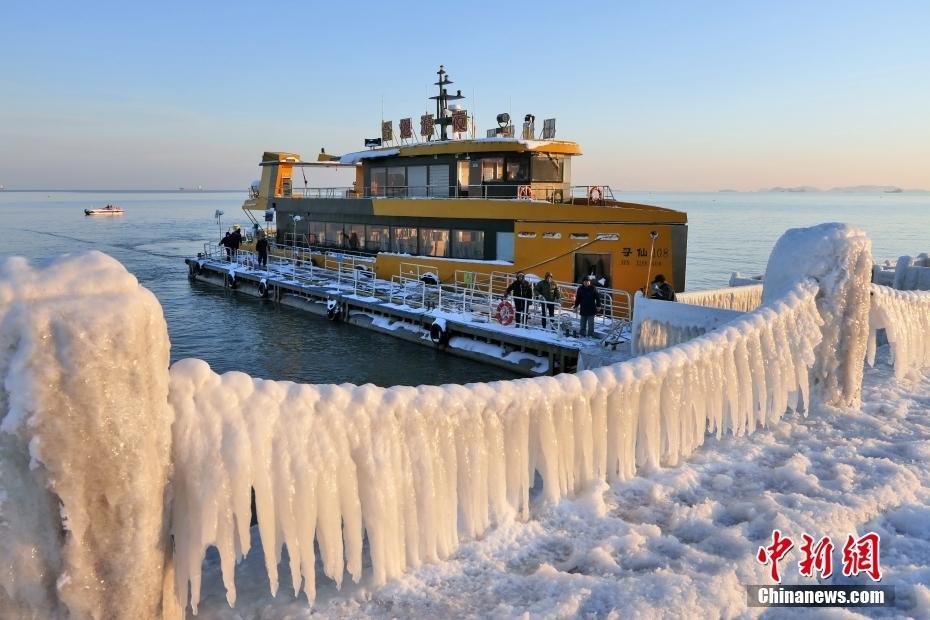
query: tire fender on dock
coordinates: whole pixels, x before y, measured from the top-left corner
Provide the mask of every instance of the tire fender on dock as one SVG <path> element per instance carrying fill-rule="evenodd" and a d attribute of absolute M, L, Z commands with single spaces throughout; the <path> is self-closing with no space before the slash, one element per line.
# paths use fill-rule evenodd
<path fill-rule="evenodd" d="M 224 275 L 224 286 L 235 289 L 237 286 L 235 275 L 232 271 Z"/>
<path fill-rule="evenodd" d="M 267 279 L 262 278 L 257 287 L 258 291 L 260 297 L 264 298 L 268 298 L 269 294 L 268 286 L 266 280 Z"/>
<path fill-rule="evenodd" d="M 329 299 L 327 302 L 327 318 L 332 321 L 336 321 L 340 318 L 341 310 L 340 304 L 337 300 L 333 299 Z"/>
<path fill-rule="evenodd" d="M 429 330 L 430 338 L 436 345 L 444 345 L 448 344 L 449 338 L 449 334 L 447 325 L 445 319 L 441 318 L 437 318 L 430 326 Z"/>

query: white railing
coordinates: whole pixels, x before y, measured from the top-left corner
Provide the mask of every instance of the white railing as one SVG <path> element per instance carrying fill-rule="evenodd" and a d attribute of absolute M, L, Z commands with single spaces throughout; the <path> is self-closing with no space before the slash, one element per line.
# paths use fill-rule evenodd
<path fill-rule="evenodd" d="M 871 289 L 870 334 L 867 358 L 870 365 L 874 365 L 878 330 L 884 330 L 889 344 L 896 377 L 901 378 L 930 366 L 930 292 L 901 291 L 884 286 L 872 284 Z"/>
<path fill-rule="evenodd" d="M 250 522 L 250 489 L 254 488 L 263 549 L 288 547 L 293 587 L 315 598 L 316 545 L 322 554 L 324 573 L 339 584 L 346 570 L 355 581 L 361 579 L 367 546 L 374 587 L 400 574 L 409 566 L 445 558 L 457 548 L 461 536 L 477 537 L 495 522 L 530 514 L 530 491 L 538 474 L 544 499 L 552 503 L 598 480 L 628 480 L 640 468 L 676 464 L 704 442 L 707 430 L 743 435 L 778 420 L 787 410 L 809 408 L 807 377 L 821 335 L 815 285 L 805 283 L 777 302 L 685 344 L 619 364 L 573 375 L 520 381 L 518 390 L 481 385 L 380 388 L 373 386 L 304 386 L 212 373 L 204 362 L 187 359 L 171 367 L 170 401 L 175 413 L 175 506 L 171 532 L 175 542 L 176 590 L 197 609 L 202 555 L 209 545 L 218 547 L 229 597 L 234 601 L 233 554 L 248 551 L 248 531 L 232 527 Z M 272 592 L 277 591 L 278 577 L 274 561 L 267 565 Z M 268 468 L 267 454 L 291 466 Z M 234 392 L 236 406 L 216 406 Z M 210 489 L 210 502 L 200 496 L 203 488 Z"/>
<path fill-rule="evenodd" d="M 756 309 L 761 305 L 763 284 L 758 283 L 748 285 L 709 290 L 678 293 L 676 297 L 678 302 L 695 305 L 748 312 Z"/>
<path fill-rule="evenodd" d="M 865 322 L 848 318 L 869 314 L 868 245 L 848 227 L 828 225 L 836 244 L 834 265 L 825 270 L 819 257 L 800 267 L 789 261 L 765 305 L 691 341 L 624 362 L 581 373 L 485 384 L 380 388 L 372 385 L 306 385 L 252 378 L 239 371 L 218 375 L 203 360 L 185 359 L 169 367 L 168 331 L 157 299 L 115 260 L 99 252 L 68 256 L 35 266 L 15 257 L 0 262 L 6 302 L 0 306 L 0 364 L 7 372 L 4 424 L 5 471 L 19 501 L 3 502 L 4 518 L 16 526 L 13 546 L 0 544 L 0 558 L 10 574 L 7 602 L 21 615 L 44 617 L 51 611 L 97 617 L 180 617 L 188 600 L 196 614 L 205 550 L 216 547 L 230 604 L 235 604 L 235 563 L 249 551 L 252 491 L 272 595 L 278 590 L 278 553 L 287 544 L 292 585 L 314 600 L 318 547 L 324 573 L 339 584 L 346 573 L 358 582 L 369 559 L 372 588 L 414 566 L 450 556 L 464 537 L 477 537 L 493 524 L 531 515 L 531 490 L 542 481 L 538 502 L 550 504 L 602 480 L 627 480 L 643 469 L 676 464 L 704 442 L 708 431 L 744 435 L 780 419 L 788 409 L 809 410 L 813 376 L 821 393 L 827 370 L 852 375 L 864 357 L 854 345 L 865 338 Z M 901 347 L 903 337 L 916 337 L 921 345 L 896 351 L 895 365 L 927 364 L 927 294 L 893 292 L 871 288 L 879 323 Z M 795 257 L 797 247 L 823 246 L 822 228 L 786 234 L 785 253 Z M 845 398 L 845 386 L 833 387 L 826 404 Z M 75 368 L 94 380 L 70 380 Z"/>

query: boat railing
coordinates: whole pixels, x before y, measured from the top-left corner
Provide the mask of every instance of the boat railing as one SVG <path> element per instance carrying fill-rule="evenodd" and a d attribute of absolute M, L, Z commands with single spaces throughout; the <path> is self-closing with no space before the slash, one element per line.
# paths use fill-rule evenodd
<path fill-rule="evenodd" d="M 595 185 L 573 186 L 566 191 L 562 186 L 557 187 L 533 185 L 528 183 L 501 184 L 497 183 L 474 185 L 425 185 L 367 186 L 360 189 L 354 186 L 294 188 L 291 195 L 296 197 L 320 199 L 343 199 L 360 198 L 387 199 L 394 198 L 417 199 L 477 199 L 522 200 L 554 203 L 597 204 L 615 200 L 610 187 L 606 185 Z"/>

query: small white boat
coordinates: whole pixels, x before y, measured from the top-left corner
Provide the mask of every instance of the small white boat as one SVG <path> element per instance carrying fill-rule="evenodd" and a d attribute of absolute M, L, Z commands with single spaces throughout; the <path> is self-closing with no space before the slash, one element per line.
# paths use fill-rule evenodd
<path fill-rule="evenodd" d="M 84 209 L 85 215 L 116 215 L 123 214 L 124 210 L 120 207 L 112 205 L 108 205 L 102 208 L 96 209 Z"/>

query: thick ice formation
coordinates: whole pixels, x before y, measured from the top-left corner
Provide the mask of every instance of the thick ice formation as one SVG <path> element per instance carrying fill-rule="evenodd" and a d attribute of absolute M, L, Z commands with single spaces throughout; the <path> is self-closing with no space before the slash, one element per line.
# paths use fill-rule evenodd
<path fill-rule="evenodd" d="M 873 284 L 871 288 L 872 294 L 870 318 L 871 331 L 868 352 L 868 363 L 874 366 L 877 330 L 884 329 L 891 348 L 896 378 L 900 379 L 922 368 L 930 367 L 930 292 L 900 291 L 884 286 Z"/>
<path fill-rule="evenodd" d="M 824 333 L 817 355 L 817 363 L 811 374 L 818 401 L 838 406 L 856 406 L 860 401 L 863 370 L 869 331 L 869 284 L 872 271 L 871 241 L 860 228 L 838 223 L 829 223 L 808 228 L 790 229 L 777 241 L 768 262 L 764 281 L 763 303 L 767 304 L 782 297 L 801 280 L 813 277 L 821 287 L 816 301 L 824 324 Z"/>
<path fill-rule="evenodd" d="M 65 256 L 40 267 L 18 257 L 0 261 L 0 375 L 3 379 L 0 410 L 0 617 L 147 618 L 160 617 L 166 553 L 164 496 L 169 473 L 170 413 L 167 403 L 168 338 L 159 302 L 113 259 L 95 252 L 76 256 Z"/>
<path fill-rule="evenodd" d="M 315 595 L 315 541 L 319 547 L 325 574 L 340 584 L 346 571 L 354 581 L 361 577 L 366 536 L 374 584 L 382 584 L 408 567 L 445 558 L 459 545 L 460 536 L 477 537 L 492 523 L 528 515 L 530 490 L 538 473 L 544 498 L 553 502 L 603 479 L 619 480 L 631 478 L 639 467 L 673 465 L 702 444 L 707 430 L 743 435 L 809 402 L 807 377 L 821 333 L 813 283 L 801 283 L 774 303 L 690 342 L 620 364 L 577 374 L 485 384 L 383 388 L 367 385 L 315 386 L 254 379 L 240 373 L 215 374 L 203 361 L 184 360 L 171 367 L 170 403 L 176 411 L 172 532 L 175 538 L 177 590 L 185 600 L 189 582 L 192 607 L 197 610 L 203 554 L 210 544 L 218 547 L 229 604 L 235 603 L 234 564 L 249 548 L 250 489 L 254 488 L 260 533 L 271 590 L 278 590 L 277 563 L 287 544 L 294 594 L 302 589 L 311 601 Z"/>
<path fill-rule="evenodd" d="M 702 291 L 684 292 L 677 295 L 678 302 L 695 305 L 746 312 L 752 311 L 759 307 L 762 301 L 763 285 L 752 279 L 753 284 L 733 286 L 725 288 Z"/>
<path fill-rule="evenodd" d="M 631 349 L 636 355 L 648 353 L 686 342 L 735 319 L 743 316 L 745 312 L 681 303 L 674 303 L 646 298 L 637 292 L 635 299 L 632 323 L 632 342 Z"/>

